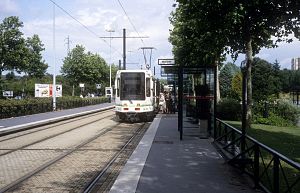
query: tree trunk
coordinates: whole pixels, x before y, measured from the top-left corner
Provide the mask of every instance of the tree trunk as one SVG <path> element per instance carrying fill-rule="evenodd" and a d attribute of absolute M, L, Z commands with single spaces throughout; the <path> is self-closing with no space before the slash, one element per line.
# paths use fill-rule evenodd
<path fill-rule="evenodd" d="M 72 90 L 72 96 L 74 96 L 74 88 L 75 90 L 74 85 L 73 83 Z"/>
<path fill-rule="evenodd" d="M 2 66 L 1 66 L 1 69 L 0 69 L 0 98 L 3 98 L 3 83 L 2 83 L 2 70 L 3 70 Z M 2 64 L 1 64 L 2 65 Z"/>
<path fill-rule="evenodd" d="M 246 46 L 247 46 L 246 55 L 246 73 L 247 89 L 247 93 L 246 100 L 247 98 L 246 109 L 246 124 L 245 122 L 246 130 L 248 130 L 249 129 L 251 125 L 252 113 L 252 79 L 251 75 L 253 59 L 252 40 L 250 37 L 249 39 Z"/>

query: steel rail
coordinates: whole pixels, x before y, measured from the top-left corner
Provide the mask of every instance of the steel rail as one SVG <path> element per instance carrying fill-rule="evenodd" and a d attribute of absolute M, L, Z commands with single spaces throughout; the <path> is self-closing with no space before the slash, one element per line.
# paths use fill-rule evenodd
<path fill-rule="evenodd" d="M 124 152 L 124 151 L 133 140 L 134 139 L 139 135 L 144 128 L 145 127 L 147 123 L 144 123 L 144 124 L 140 126 L 140 128 L 136 131 L 135 132 L 130 138 L 122 147 L 109 161 L 101 171 L 86 187 L 84 191 L 84 193 L 89 193 L 93 191 L 99 181 L 102 177 L 113 164 L 120 155 L 120 154 Z"/>
<path fill-rule="evenodd" d="M 80 148 L 89 143 L 113 129 L 113 127 L 109 127 L 111 128 L 106 128 L 105 130 L 91 138 L 88 139 L 78 145 L 74 148 L 64 153 L 42 165 L 36 169 L 30 172 L 22 177 L 18 179 L 14 182 L 9 184 L 1 189 L 0 188 L 0 192 L 4 192 L 7 191 L 12 190 L 19 185 L 19 184 L 45 169 L 67 156 Z M 120 125 L 122 123 L 120 123 L 116 125 Z"/>
<path fill-rule="evenodd" d="M 0 156 L 3 156 L 16 151 L 21 150 L 32 145 L 45 141 L 58 136 L 75 130 L 81 127 L 92 124 L 92 123 L 99 122 L 97 121 L 105 119 L 114 115 L 109 115 L 107 116 L 106 116 L 100 119 L 90 122 L 86 123 L 70 129 L 62 132 L 57 133 L 47 137 L 41 139 L 36 141 L 22 146 L 15 149 L 13 149 L 10 151 L 0 154 Z M 5 149 L 1 149 L 0 147 L 0 150 L 4 150 Z"/>
<path fill-rule="evenodd" d="M 111 109 L 106 109 L 106 110 L 98 112 L 93 112 L 95 113 L 83 115 L 79 117 L 70 118 L 68 119 L 56 121 L 60 124 L 50 123 L 49 123 L 38 125 L 36 125 L 32 127 L 28 127 L 28 129 L 23 129 L 17 132 L 13 132 L 16 133 L 20 133 L 24 131 L 31 130 L 41 127 L 42 126 L 53 125 L 55 126 L 52 126 L 38 130 L 36 130 L 26 133 L 21 134 L 16 136 L 12 136 L 12 137 L 1 140 L 0 141 L 1 142 L 16 138 L 30 134 L 37 132 L 42 131 L 66 124 L 73 122 L 74 120 L 77 121 L 88 118 L 89 117 L 96 116 L 96 114 L 100 114 L 111 111 Z M 0 137 L 7 136 L 5 135 L 9 135 L 12 133 L 4 133 L 2 136 L 0 133 Z"/>

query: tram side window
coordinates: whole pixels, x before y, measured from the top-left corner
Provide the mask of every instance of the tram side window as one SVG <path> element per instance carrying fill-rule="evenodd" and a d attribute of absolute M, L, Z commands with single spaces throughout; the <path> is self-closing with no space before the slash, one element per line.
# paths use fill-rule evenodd
<path fill-rule="evenodd" d="M 117 97 L 120 97 L 120 78 L 118 78 L 117 81 L 117 88 L 116 93 L 117 91 Z"/>
<path fill-rule="evenodd" d="M 146 78 L 146 96 L 149 97 L 150 97 L 151 92 L 150 85 L 150 78 Z"/>

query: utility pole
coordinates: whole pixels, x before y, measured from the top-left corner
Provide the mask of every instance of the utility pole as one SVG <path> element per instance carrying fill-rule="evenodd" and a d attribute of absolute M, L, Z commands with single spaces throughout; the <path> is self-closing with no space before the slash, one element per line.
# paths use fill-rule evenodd
<path fill-rule="evenodd" d="M 68 37 L 64 40 L 68 41 L 66 42 L 67 46 L 67 52 L 69 55 L 70 51 L 70 39 L 68 34 Z"/>
<path fill-rule="evenodd" d="M 134 37 L 126 37 L 126 29 L 123 29 L 123 36 L 119 37 L 110 37 L 112 36 L 108 37 L 98 37 L 101 38 L 108 38 L 112 39 L 117 38 L 122 38 L 123 40 L 123 70 L 126 70 L 126 39 L 129 38 L 141 38 L 139 39 L 144 38 L 150 38 L 148 37 L 140 37 L 142 36 Z"/>
<path fill-rule="evenodd" d="M 53 111 L 56 111 L 56 55 L 55 51 L 56 53 L 55 42 L 55 5 L 53 2 L 53 64 L 54 62 L 53 66 L 54 70 L 53 75 L 53 83 L 52 87 L 53 103 Z"/>
<path fill-rule="evenodd" d="M 109 63 L 110 71 L 110 78 L 108 79 L 110 79 L 109 83 L 110 81 L 110 87 L 109 85 L 110 89 L 112 87 L 111 76 L 111 63 L 112 65 L 111 56 L 111 39 L 112 41 L 111 34 L 112 32 L 116 32 L 112 29 L 107 29 L 109 30 L 105 30 L 110 33 L 110 59 Z"/>
<path fill-rule="evenodd" d="M 126 30 L 124 27 L 123 32 L 123 69 L 126 70 Z"/>

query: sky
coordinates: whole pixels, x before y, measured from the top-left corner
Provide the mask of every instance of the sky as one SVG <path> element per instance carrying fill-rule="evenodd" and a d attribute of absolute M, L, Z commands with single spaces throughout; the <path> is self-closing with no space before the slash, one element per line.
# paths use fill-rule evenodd
<path fill-rule="evenodd" d="M 172 46 L 168 41 L 169 31 L 172 27 L 169 21 L 170 14 L 174 9 L 174 0 L 68 0 L 52 0 L 67 12 L 66 13 L 56 6 L 54 15 L 53 12 L 53 3 L 49 0 L 0 0 L 0 18 L 1 22 L 6 17 L 14 15 L 19 17 L 24 24 L 22 31 L 25 37 L 29 37 L 34 34 L 38 34 L 46 50 L 42 53 L 44 59 L 49 66 L 48 72 L 53 74 L 54 70 L 54 55 L 56 60 L 55 72 L 59 75 L 63 60 L 67 54 L 67 36 L 70 40 L 70 50 L 77 45 L 83 45 L 87 51 L 98 54 L 102 57 L 109 63 L 118 64 L 118 61 L 122 59 L 123 46 L 122 39 L 118 38 L 109 39 L 110 35 L 113 37 L 122 37 L 122 29 L 126 29 L 126 33 L 128 37 L 149 37 L 147 38 L 128 38 L 126 41 L 127 69 L 140 69 L 145 63 L 141 47 L 153 47 L 151 65 L 156 67 L 156 74 L 159 69 L 157 63 L 158 59 L 166 59 L 173 58 L 172 51 Z M 300 41 L 295 39 L 291 44 L 281 43 L 278 48 L 272 49 L 262 49 L 257 56 L 272 63 L 277 59 L 282 68 L 291 69 L 291 59 L 294 57 L 300 57 Z M 150 64 L 150 50 L 146 50 L 146 55 L 147 63 Z M 237 66 L 244 57 L 242 54 L 236 62 Z M 55 53 L 53 48 L 54 30 L 55 32 Z M 53 23 L 55 17 L 55 28 L 53 28 Z M 114 32 L 107 32 L 112 29 Z M 232 61 L 229 57 L 227 61 Z M 102 39 L 98 37 L 107 37 Z M 111 50 L 110 47 L 110 39 L 111 41 Z M 79 24 L 78 21 L 84 25 Z M 68 12 L 72 17 L 67 14 Z"/>

